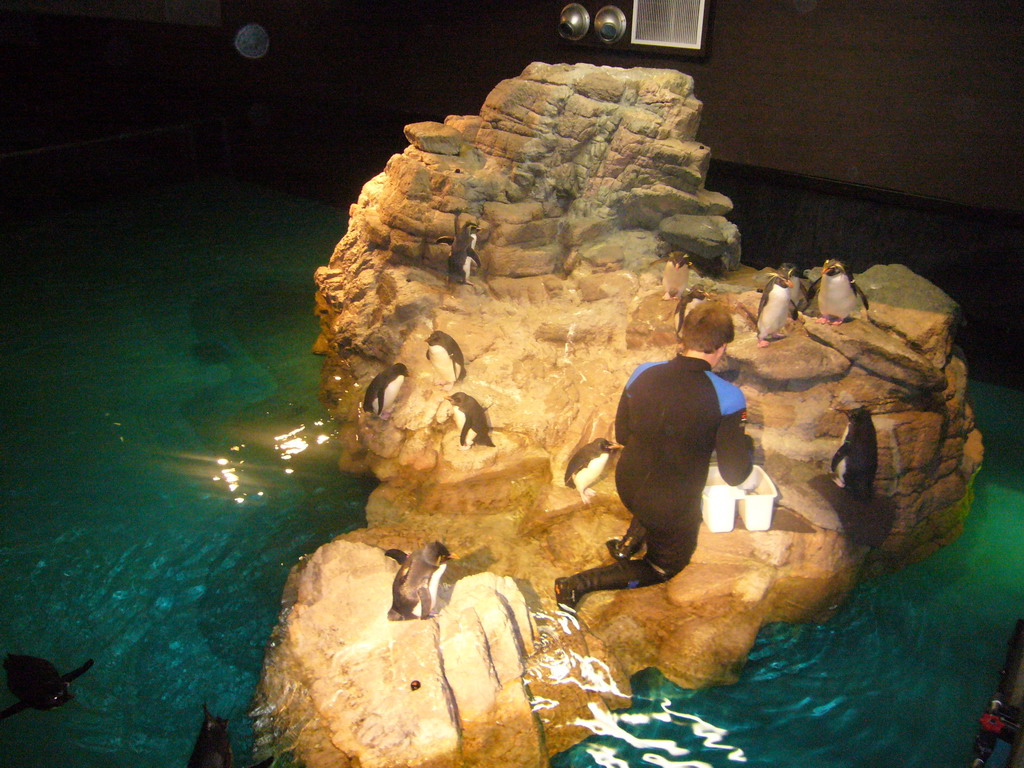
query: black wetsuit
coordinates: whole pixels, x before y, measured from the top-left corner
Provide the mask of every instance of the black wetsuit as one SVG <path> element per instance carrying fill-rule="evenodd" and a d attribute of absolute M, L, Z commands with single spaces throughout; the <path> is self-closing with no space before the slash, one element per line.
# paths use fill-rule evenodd
<path fill-rule="evenodd" d="M 616 414 L 616 440 L 624 445 L 615 473 L 617 491 L 622 501 L 647 532 L 647 561 L 670 579 L 689 563 L 696 546 L 701 519 L 701 496 L 713 450 L 716 454 L 720 473 L 726 482 L 735 485 L 747 479 L 752 467 L 752 443 L 744 432 L 745 399 L 740 389 L 713 374 L 706 360 L 679 355 L 667 362 L 645 364 L 636 369 L 623 390 Z"/>

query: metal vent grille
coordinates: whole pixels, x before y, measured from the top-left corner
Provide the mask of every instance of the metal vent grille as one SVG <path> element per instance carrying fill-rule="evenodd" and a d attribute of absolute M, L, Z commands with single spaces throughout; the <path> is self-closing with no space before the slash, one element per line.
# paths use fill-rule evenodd
<path fill-rule="evenodd" d="M 705 27 L 706 0 L 635 0 L 633 10 L 632 43 L 642 45 L 654 45 L 688 49 L 701 49 Z"/>

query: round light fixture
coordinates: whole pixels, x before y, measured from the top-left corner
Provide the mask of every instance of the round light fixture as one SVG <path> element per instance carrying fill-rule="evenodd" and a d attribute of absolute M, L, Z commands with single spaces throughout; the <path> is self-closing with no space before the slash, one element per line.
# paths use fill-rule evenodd
<path fill-rule="evenodd" d="M 266 55 L 269 47 L 269 36 L 266 30 L 261 25 L 254 23 L 249 23 L 239 29 L 234 38 L 234 46 L 238 53 L 248 59 L 259 59 Z"/>
<path fill-rule="evenodd" d="M 611 44 L 618 42 L 625 34 L 627 23 L 625 15 L 617 6 L 608 5 L 600 9 L 595 16 L 594 23 L 595 32 L 602 43 Z"/>
<path fill-rule="evenodd" d="M 590 25 L 590 18 L 589 13 L 585 7 L 578 3 L 570 3 L 565 6 L 561 12 L 557 29 L 559 36 L 566 40 L 577 41 L 585 37 Z"/>

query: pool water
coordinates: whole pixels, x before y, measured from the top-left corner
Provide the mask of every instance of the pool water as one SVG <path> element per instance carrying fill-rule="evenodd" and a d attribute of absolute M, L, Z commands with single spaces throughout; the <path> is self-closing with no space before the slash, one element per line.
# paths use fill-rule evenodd
<path fill-rule="evenodd" d="M 0 246 L 6 276 L 0 285 L 0 474 L 0 606 L 0 651 L 44 656 L 65 672 L 94 657 L 96 665 L 71 686 L 78 698 L 54 712 L 27 711 L 0 723 L 0 766 L 100 768 L 186 765 L 206 702 L 216 715 L 230 718 L 237 765 L 248 765 L 252 743 L 248 709 L 289 566 L 320 544 L 361 524 L 370 482 L 338 473 L 329 422 L 317 398 L 320 360 L 308 352 L 316 336 L 312 276 L 345 231 L 344 214 L 320 204 L 221 179 L 208 179 L 17 224 Z M 971 382 L 987 452 L 973 511 L 961 539 L 924 562 L 861 586 L 833 620 L 824 625 L 774 625 L 764 628 L 739 684 L 700 692 L 679 690 L 652 670 L 635 676 L 635 706 L 593 727 L 606 732 L 554 758 L 554 766 L 779 766 L 833 768 L 901 765 L 940 768 L 965 765 L 981 708 L 994 688 L 1009 632 L 1022 609 L 1021 555 L 1024 550 L 1023 393 Z M 0 708 L 13 699 L 2 689 Z"/>

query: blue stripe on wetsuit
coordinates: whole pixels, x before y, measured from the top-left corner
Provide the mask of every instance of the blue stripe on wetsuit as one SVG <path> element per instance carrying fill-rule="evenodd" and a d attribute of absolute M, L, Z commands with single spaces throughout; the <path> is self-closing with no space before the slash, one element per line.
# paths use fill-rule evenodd
<path fill-rule="evenodd" d="M 639 365 L 634 371 L 628 380 L 624 388 L 628 390 L 630 386 L 642 372 L 654 366 L 663 365 L 669 361 L 662 361 L 658 362 L 650 362 Z"/>
<path fill-rule="evenodd" d="M 718 399 L 721 415 L 726 416 L 741 411 L 746 407 L 745 398 L 741 390 L 710 371 L 705 372 L 713 385 Z"/>

